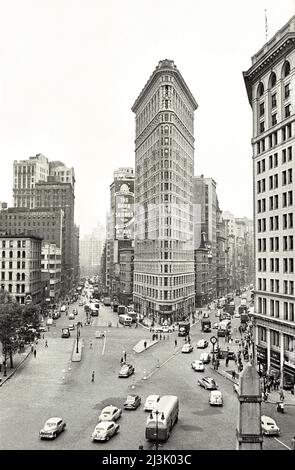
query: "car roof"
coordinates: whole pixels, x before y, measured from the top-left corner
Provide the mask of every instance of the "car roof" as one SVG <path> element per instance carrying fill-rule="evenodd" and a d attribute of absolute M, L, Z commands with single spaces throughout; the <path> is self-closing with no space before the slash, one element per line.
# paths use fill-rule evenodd
<path fill-rule="evenodd" d="M 214 391 L 209 392 L 214 395 L 221 395 L 221 391 L 214 390 Z"/>
<path fill-rule="evenodd" d="M 160 396 L 157 394 L 151 394 L 153 395 L 149 395 L 146 400 L 153 400 L 158 398 Z"/>
<path fill-rule="evenodd" d="M 111 411 L 117 408 L 117 407 L 113 405 L 109 405 L 107 406 L 104 408 L 103 408 L 102 412 Z"/>
<path fill-rule="evenodd" d="M 95 428 L 101 427 L 106 428 L 111 424 L 115 424 L 114 421 L 102 421 L 98 423 Z"/>
<path fill-rule="evenodd" d="M 46 423 L 55 423 L 63 419 L 59 417 L 53 417 L 48 419 L 47 418 Z"/>
<path fill-rule="evenodd" d="M 262 415 L 261 418 L 262 419 L 266 421 L 269 421 L 275 423 L 275 420 L 272 418 L 268 416 L 264 415 Z"/>

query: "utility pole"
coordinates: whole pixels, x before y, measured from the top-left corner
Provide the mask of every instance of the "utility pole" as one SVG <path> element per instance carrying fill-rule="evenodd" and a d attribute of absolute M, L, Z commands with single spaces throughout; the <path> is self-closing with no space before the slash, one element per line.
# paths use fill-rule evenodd
<path fill-rule="evenodd" d="M 253 360 L 253 363 L 248 363 L 240 375 L 238 397 L 239 403 L 238 422 L 236 436 L 236 450 L 262 450 L 263 439 L 261 427 L 261 403 L 262 399 L 261 394 L 260 378 Z"/>

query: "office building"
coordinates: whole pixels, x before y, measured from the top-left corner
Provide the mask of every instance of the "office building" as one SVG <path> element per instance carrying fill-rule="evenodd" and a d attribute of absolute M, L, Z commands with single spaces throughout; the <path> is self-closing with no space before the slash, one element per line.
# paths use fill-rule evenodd
<path fill-rule="evenodd" d="M 252 66 L 243 74 L 249 101 L 253 114 L 253 133 L 252 140 L 254 212 L 255 258 L 255 283 L 254 334 L 258 361 L 268 370 L 272 369 L 279 372 L 282 384 L 294 384 L 295 372 L 295 364 L 294 275 L 295 172 L 295 117 L 294 112 L 295 58 L 295 16 L 293 16 L 286 25 L 275 34 L 252 58 Z"/>
<path fill-rule="evenodd" d="M 193 244 L 193 193 L 194 155 L 194 112 L 198 106 L 180 72 L 172 60 L 161 60 L 153 72 L 132 107 L 135 117 L 136 128 L 135 145 L 135 233 L 134 256 L 134 302 L 136 311 L 162 322 L 169 322 L 187 317 L 194 311 L 195 301 L 194 249 Z"/>

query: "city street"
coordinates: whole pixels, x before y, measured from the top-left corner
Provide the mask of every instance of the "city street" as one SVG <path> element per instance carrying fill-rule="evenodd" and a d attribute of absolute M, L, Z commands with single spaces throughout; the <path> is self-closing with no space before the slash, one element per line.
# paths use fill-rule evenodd
<path fill-rule="evenodd" d="M 71 323 L 64 314 L 38 344 L 36 359 L 30 357 L 0 391 L 1 420 L 0 425 L 0 448 L 8 449 L 137 449 L 141 442 L 146 450 L 153 446 L 145 438 L 145 426 L 147 415 L 142 408 L 147 396 L 154 393 L 161 395 L 174 394 L 179 397 L 180 405 L 179 420 L 169 439 L 161 448 L 170 450 L 191 449 L 235 449 L 238 402 L 231 382 L 206 366 L 205 374 L 215 378 L 223 395 L 225 405 L 221 408 L 210 407 L 208 403 L 209 392 L 198 386 L 197 379 L 200 373 L 192 371 L 190 363 L 204 350 L 195 349 L 192 354 L 182 354 L 180 350 L 184 339 L 178 337 L 176 332 L 140 354 L 134 353 L 132 349 L 139 340 L 151 338 L 149 329 L 117 326 L 117 315 L 108 307 L 101 306 L 99 317 L 94 317 L 92 325 L 82 327 L 79 348 L 84 343 L 82 361 L 77 363 L 70 362 L 76 332 L 68 339 L 60 338 L 61 328 Z M 109 404 L 121 407 L 128 393 L 138 393 L 142 398 L 142 405 L 135 411 L 124 411 L 119 421 L 121 432 L 107 443 L 91 443 L 90 437 L 102 408 Z M 67 422 L 67 430 L 54 441 L 40 441 L 38 433 L 47 418 L 60 415 Z M 289 446 L 294 410 L 278 417 L 273 405 L 267 404 L 262 407 L 276 419 L 282 430 L 281 440 Z M 135 375 L 126 379 L 119 379 L 120 360 L 123 350 L 127 352 L 127 361 L 135 365 Z M 284 449 L 284 445 L 272 438 L 265 438 L 264 449 Z M 193 346 L 203 336 L 200 330 L 200 324 L 196 323 L 191 330 L 191 338 Z M 76 307 L 80 310 L 74 321 L 85 320 L 84 307 Z M 105 338 L 95 339 L 95 330 L 106 331 Z M 95 383 L 91 382 L 91 372 L 95 371 Z M 177 348 L 173 343 L 176 337 L 178 342 Z M 108 320 L 115 326 L 107 327 Z M 69 311 L 78 305 L 71 304 Z M 46 338 L 48 342 L 48 348 L 44 347 Z M 284 434 L 285 427 L 291 431 Z M 211 334 L 204 335 L 209 339 Z"/>

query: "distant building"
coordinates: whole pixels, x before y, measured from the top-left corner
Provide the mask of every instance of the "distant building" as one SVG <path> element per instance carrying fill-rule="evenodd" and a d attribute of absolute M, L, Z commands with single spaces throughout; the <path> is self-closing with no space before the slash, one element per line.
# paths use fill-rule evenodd
<path fill-rule="evenodd" d="M 121 304 L 127 305 L 133 302 L 133 282 L 134 260 L 134 247 L 121 248 L 119 253 L 120 267 L 120 287 L 119 300 Z"/>
<path fill-rule="evenodd" d="M 25 160 L 14 161 L 13 166 L 13 191 L 14 207 L 29 208 L 36 208 L 36 201 L 35 184 L 41 181 L 47 181 L 49 174 L 49 163 L 47 158 L 40 153 L 35 156 L 29 157 L 29 159 Z"/>
<path fill-rule="evenodd" d="M 45 242 L 42 243 L 41 266 L 42 273 L 48 273 L 49 277 L 49 292 L 46 293 L 46 297 L 52 300 L 56 300 L 60 297 L 61 289 L 61 250 L 56 244 Z"/>
<path fill-rule="evenodd" d="M 253 114 L 253 130 L 252 143 L 254 207 L 255 262 L 255 284 L 254 335 L 258 362 L 268 371 L 272 369 L 280 373 L 281 385 L 293 387 L 295 380 L 295 307 L 294 286 L 295 278 L 294 245 L 295 209 L 295 112 L 294 93 L 295 71 L 295 15 L 252 57 L 252 66 L 243 74 L 249 101 Z"/>
<path fill-rule="evenodd" d="M 107 284 L 110 295 L 118 297 L 120 293 L 120 266 L 119 253 L 122 248 L 131 248 L 134 237 L 134 170 L 130 167 L 124 167 L 114 171 L 114 179 L 110 186 L 110 210 L 107 222 L 107 246 L 106 271 Z"/>
<path fill-rule="evenodd" d="M 92 232 L 90 235 L 86 235 L 80 239 L 80 260 L 81 270 L 82 276 L 89 275 L 89 276 L 96 275 L 100 272 L 101 257 L 105 241 L 106 236 L 105 232 L 105 228 L 100 223 Z"/>
<path fill-rule="evenodd" d="M 42 300 L 41 263 L 41 247 L 42 237 L 19 235 L 10 236 L 0 235 L 0 282 L 1 288 L 7 290 L 11 296 L 13 296 L 17 302 L 21 304 L 30 303 L 37 303 Z"/>

